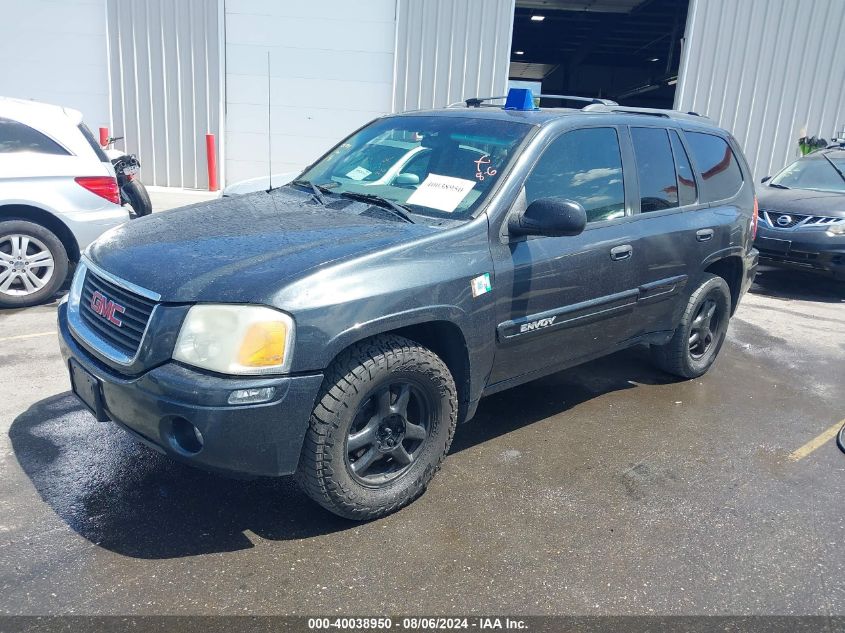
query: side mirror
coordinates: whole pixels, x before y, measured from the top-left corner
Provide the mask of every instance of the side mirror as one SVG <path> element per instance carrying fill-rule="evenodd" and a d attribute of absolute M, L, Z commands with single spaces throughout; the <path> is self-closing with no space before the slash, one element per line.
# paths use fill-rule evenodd
<path fill-rule="evenodd" d="M 771 179 L 771 176 L 767 176 L 765 177 L 764 177 L 760 180 L 761 184 L 765 183 Z"/>
<path fill-rule="evenodd" d="M 394 185 L 404 185 L 406 186 L 419 185 L 420 179 L 417 174 L 409 173 L 399 173 L 394 180 Z"/>
<path fill-rule="evenodd" d="M 511 234 L 518 235 L 540 235 L 553 237 L 578 235 L 585 229 L 587 222 L 586 211 L 580 203 L 571 200 L 560 198 L 540 198 L 532 202 L 523 213 L 511 216 L 508 222 L 508 229 Z"/>

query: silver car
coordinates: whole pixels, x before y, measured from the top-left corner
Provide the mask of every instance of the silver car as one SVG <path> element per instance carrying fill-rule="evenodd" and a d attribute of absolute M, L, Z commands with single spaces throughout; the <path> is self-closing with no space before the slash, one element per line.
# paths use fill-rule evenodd
<path fill-rule="evenodd" d="M 53 297 L 65 281 L 71 263 L 78 261 L 81 251 L 104 232 L 129 220 L 128 211 L 120 205 L 119 193 L 112 165 L 83 121 L 81 113 L 75 110 L 29 101 L 0 97 L 0 308 L 19 307 L 37 304 Z"/>

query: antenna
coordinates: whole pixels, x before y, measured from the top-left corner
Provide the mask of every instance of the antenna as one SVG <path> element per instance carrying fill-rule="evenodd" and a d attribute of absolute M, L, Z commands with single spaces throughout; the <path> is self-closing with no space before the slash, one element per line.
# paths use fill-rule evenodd
<path fill-rule="evenodd" d="M 271 118 L 271 76 L 270 71 L 271 65 L 270 56 L 271 54 L 269 49 L 267 52 L 267 74 L 268 96 L 268 120 L 268 157 L 269 181 L 268 192 L 272 190 L 272 141 Z"/>

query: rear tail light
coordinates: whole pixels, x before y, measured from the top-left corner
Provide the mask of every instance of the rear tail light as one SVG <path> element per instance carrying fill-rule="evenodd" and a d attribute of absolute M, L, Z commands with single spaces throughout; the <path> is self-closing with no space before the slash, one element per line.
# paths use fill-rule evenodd
<path fill-rule="evenodd" d="M 89 191 L 117 205 L 120 205 L 120 196 L 118 186 L 115 178 L 107 176 L 98 176 L 96 177 L 78 177 L 74 180 L 80 185 Z"/>
<path fill-rule="evenodd" d="M 752 217 L 751 230 L 751 235 L 753 241 L 756 237 L 759 217 L 758 202 L 756 195 L 755 194 L 754 200 L 753 213 Z"/>

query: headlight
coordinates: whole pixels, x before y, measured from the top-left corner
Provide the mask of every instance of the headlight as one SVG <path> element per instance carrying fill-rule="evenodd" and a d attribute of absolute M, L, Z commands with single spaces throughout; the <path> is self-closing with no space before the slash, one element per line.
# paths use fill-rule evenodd
<path fill-rule="evenodd" d="M 199 304 L 190 308 L 178 336 L 173 355 L 174 359 L 193 366 L 224 374 L 257 374 L 282 373 L 290 367 L 294 335 L 294 323 L 290 316 L 271 308 L 260 306 L 216 304 Z"/>
<path fill-rule="evenodd" d="M 827 227 L 826 232 L 832 235 L 837 236 L 841 236 L 845 235 L 845 222 L 838 222 L 838 223 L 831 225 Z"/>

